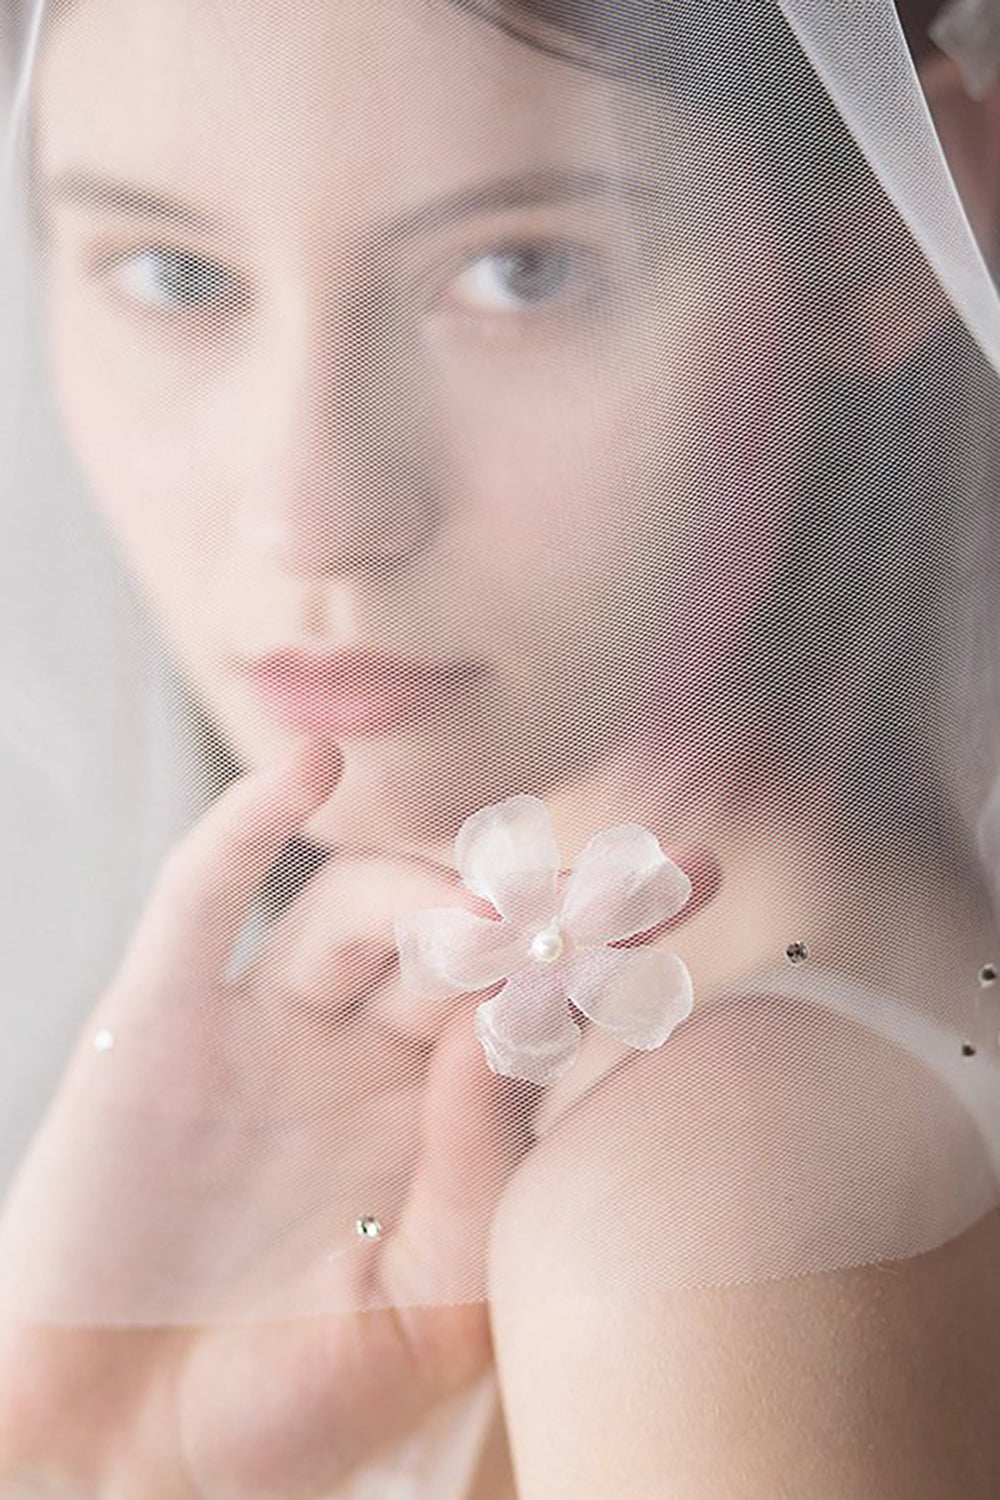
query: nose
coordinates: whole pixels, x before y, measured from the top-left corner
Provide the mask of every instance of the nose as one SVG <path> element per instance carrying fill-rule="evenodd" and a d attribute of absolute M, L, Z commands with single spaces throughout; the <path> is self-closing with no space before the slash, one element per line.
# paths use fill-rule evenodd
<path fill-rule="evenodd" d="M 281 333 L 261 355 L 257 376 L 259 399 L 251 402 L 246 440 L 242 521 L 249 544 L 264 549 L 286 571 L 307 576 L 390 573 L 404 569 L 429 545 L 441 522 L 429 403 L 416 356 L 404 348 L 403 340 L 328 325 L 309 331 L 304 320 L 286 317 Z"/>

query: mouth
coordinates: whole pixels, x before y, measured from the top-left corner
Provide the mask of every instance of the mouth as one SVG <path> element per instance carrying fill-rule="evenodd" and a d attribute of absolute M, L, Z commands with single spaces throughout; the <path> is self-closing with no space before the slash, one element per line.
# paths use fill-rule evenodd
<path fill-rule="evenodd" d="M 288 649 L 239 664 L 265 710 L 288 728 L 344 735 L 383 733 L 444 712 L 486 674 L 485 664 L 475 662 L 425 663 L 365 650 L 355 649 L 326 655 Z"/>

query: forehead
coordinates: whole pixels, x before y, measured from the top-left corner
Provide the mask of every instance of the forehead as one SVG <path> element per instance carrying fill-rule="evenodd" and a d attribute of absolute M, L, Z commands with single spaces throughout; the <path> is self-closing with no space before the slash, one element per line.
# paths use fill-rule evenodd
<path fill-rule="evenodd" d="M 529 47 L 443 0 L 300 0 L 291 5 L 263 0 L 74 0 L 52 25 L 37 74 L 36 105 L 41 165 L 54 173 L 84 165 L 179 192 L 208 206 L 235 195 L 298 211 L 328 189 L 345 208 L 371 194 L 415 202 L 482 175 L 485 166 L 498 175 L 571 158 L 603 165 L 619 157 L 622 98 L 607 80 Z"/>

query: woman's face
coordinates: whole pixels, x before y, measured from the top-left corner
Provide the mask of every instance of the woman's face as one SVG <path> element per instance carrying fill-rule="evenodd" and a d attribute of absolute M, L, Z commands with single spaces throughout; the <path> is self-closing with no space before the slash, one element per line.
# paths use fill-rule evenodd
<path fill-rule="evenodd" d="M 273 757 L 310 725 L 326 726 L 345 749 L 345 778 L 315 831 L 376 841 L 435 832 L 500 794 L 551 791 L 614 759 L 630 732 L 654 729 L 680 754 L 693 689 L 733 645 L 764 586 L 777 539 L 792 433 L 771 414 L 783 364 L 782 273 L 766 232 L 764 198 L 707 130 L 435 0 L 304 0 L 279 8 L 265 0 L 77 0 L 51 28 L 37 79 L 38 184 L 48 237 L 47 298 L 53 363 L 69 438 L 94 496 L 196 695 L 245 765 Z M 305 704 L 263 696 L 246 671 L 247 660 L 298 647 L 387 655 L 352 694 L 329 678 Z"/>

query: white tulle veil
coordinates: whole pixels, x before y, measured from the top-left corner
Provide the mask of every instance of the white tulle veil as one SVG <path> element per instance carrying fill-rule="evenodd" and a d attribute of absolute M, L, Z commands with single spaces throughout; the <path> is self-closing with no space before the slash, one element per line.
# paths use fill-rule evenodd
<path fill-rule="evenodd" d="M 624 1274 L 698 1284 L 773 1277 L 923 1253 L 993 1210 L 1000 1190 L 1000 1020 L 987 906 L 1000 881 L 997 799 L 997 442 L 1000 420 L 1000 300 L 957 191 L 891 0 L 786 0 L 747 7 L 699 4 L 555 7 L 542 23 L 530 7 L 459 4 L 452 24 L 550 59 L 561 48 L 626 83 L 649 111 L 662 75 L 686 91 L 681 115 L 736 129 L 740 90 L 758 89 L 739 164 L 785 152 L 785 263 L 810 286 L 778 355 L 731 322 L 748 367 L 769 362 L 766 389 L 790 411 L 814 398 L 815 358 L 844 284 L 878 326 L 899 328 L 870 365 L 844 370 L 840 412 L 871 440 L 833 475 L 793 445 L 760 462 L 746 483 L 748 511 L 772 504 L 766 477 L 802 465 L 795 480 L 823 482 L 828 510 L 785 538 L 781 609 L 749 658 L 757 675 L 736 683 L 718 733 L 738 750 L 742 724 L 789 746 L 768 847 L 790 849 L 814 816 L 809 789 L 856 754 L 839 794 L 856 798 L 869 864 L 855 867 L 850 840 L 833 849 L 814 896 L 818 941 L 790 924 L 786 939 L 707 979 L 683 935 L 628 950 L 678 982 L 665 1012 L 628 1012 L 608 949 L 678 917 L 701 876 L 670 843 L 669 817 L 651 844 L 650 780 L 604 784 L 555 820 L 577 847 L 552 853 L 545 802 L 558 777 L 531 760 L 529 689 L 489 753 L 461 727 L 421 822 L 418 787 L 374 825 L 376 852 L 403 855 L 432 829 L 471 892 L 504 915 L 512 945 L 504 969 L 483 930 L 427 916 L 443 902 L 400 899 L 393 929 L 410 970 L 395 1002 L 445 1005 L 558 955 L 537 936 L 556 871 L 594 861 L 576 887 L 574 943 L 600 955 L 568 981 L 585 1038 L 576 1094 L 563 1067 L 567 1032 L 542 990 L 525 980 L 516 1016 L 463 1003 L 471 1045 L 461 1065 L 500 1094 L 496 1128 L 509 1134 L 502 1169 L 482 1144 L 459 1203 L 443 1201 L 418 1224 L 473 1223 L 474 1249 L 456 1250 L 448 1233 L 415 1230 L 394 1283 L 333 1272 L 389 1247 L 406 1194 L 413 1101 L 425 1054 L 383 1094 L 363 1022 L 344 1041 L 355 1085 L 346 1094 L 325 1073 L 292 1102 L 266 1084 L 265 1056 L 280 1045 L 262 1018 L 238 1108 L 217 1081 L 176 1120 L 172 1101 L 143 1098 L 129 1080 L 128 1022 L 102 1022 L 99 1007 L 168 849 L 232 780 L 244 759 L 193 690 L 153 604 L 95 506 L 61 418 L 45 346 L 45 294 L 26 189 L 37 64 L 52 17 L 42 5 L 9 7 L 0 369 L 0 827 L 2 831 L 0 1141 L 9 1207 L 0 1240 L 0 1300 L 41 1321 L 134 1324 L 263 1319 L 380 1305 L 478 1300 L 487 1294 L 486 1230 L 499 1189 L 530 1155 L 531 1120 L 557 1084 L 595 1112 L 559 1121 L 560 1213 L 577 1215 L 580 1238 L 612 1236 L 622 1205 L 588 1198 L 588 1166 L 609 1136 L 620 1140 L 630 1193 L 645 1182 L 650 1243 L 623 1259 Z M 671 1255 L 660 1256 L 662 1137 L 648 1125 L 669 1088 L 696 1107 L 734 1056 L 777 1046 L 786 1027 L 789 1044 L 784 1174 L 815 1234 L 793 1235 L 775 1211 L 773 1235 L 710 1219 Z M 806 1065 L 797 997 L 838 1022 L 835 1035 L 816 1020 L 816 1055 L 828 1065 L 856 1049 L 856 1117 L 882 1206 L 857 1219 L 811 1201 L 819 1180 L 839 1191 L 810 1099 L 823 1067 Z M 710 150 L 677 186 L 682 265 L 695 265 L 694 298 L 723 297 L 746 205 L 728 196 Z M 667 711 L 636 708 L 571 654 L 583 612 L 554 623 L 582 688 L 561 705 L 565 763 L 606 718 L 650 738 Z M 887 891 L 912 862 L 939 880 L 950 919 L 935 966 Z M 810 262 L 808 224 L 826 210 L 824 153 L 842 153 L 861 208 L 838 227 L 840 260 Z M 608 506 L 628 487 L 632 426 L 622 414 L 601 451 Z M 679 653 L 667 686 L 697 729 L 703 665 Z M 712 563 L 690 596 L 702 616 L 727 616 L 739 568 L 715 588 Z M 713 396 L 695 383 L 696 396 L 662 421 L 665 452 L 686 423 L 712 414 Z M 911 752 L 858 750 L 899 704 Z M 571 496 L 541 522 L 540 551 L 573 545 Z M 413 617 L 460 640 L 469 619 L 439 601 Z M 708 431 L 694 451 L 708 496 L 725 489 Z M 837 676 L 824 645 L 846 629 L 859 644 L 855 665 Z M 500 62 L 482 107 L 531 114 L 518 92 L 505 92 Z M 696 808 L 727 776 L 722 748 L 713 774 L 686 773 Z M 699 1006 L 726 996 L 712 1047 L 697 1045 Z M 400 1114 L 377 1149 L 361 1126 L 374 1106 Z M 746 1139 L 754 1122 L 730 1116 L 710 1158 Z M 678 167 L 701 151 L 700 124 L 674 143 Z M 299 1014 L 292 1067 L 308 1074 L 308 1027 Z M 146 1043 L 167 1058 L 177 1038 L 151 1018 Z M 689 367 L 715 368 L 707 335 L 684 352 Z M 651 948 L 685 956 L 685 981 L 647 956 Z M 717 526 L 735 535 L 742 508 L 724 493 Z M 609 576 L 594 607 L 629 615 Z M 910 990 L 892 987 L 888 952 L 900 969 L 914 952 Z M 66 1087 L 76 1102 L 65 1124 L 48 1112 Z M 738 643 L 720 627 L 718 651 L 738 657 Z M 312 872 L 306 839 L 289 869 Z M 368 817 L 360 790 L 349 843 Z M 451 428 L 451 462 L 472 462 Z M 721 823 L 694 826 L 714 848 Z M 522 1229 L 537 1232 L 529 1187 Z M 634 516 L 636 554 L 652 544 Z M 647 152 L 633 121 L 621 139 Z M 194 1047 L 226 1046 L 194 1028 Z M 516 1233 L 519 1187 L 505 1201 Z M 638 1057 L 634 1093 L 619 1082 Z M 385 772 L 388 804 L 403 772 Z M 884 302 L 865 303 L 867 274 Z M 518 410 L 509 431 L 535 430 Z M 856 581 L 857 619 L 844 606 Z M 72 1053 L 75 1082 L 59 1082 Z"/>

